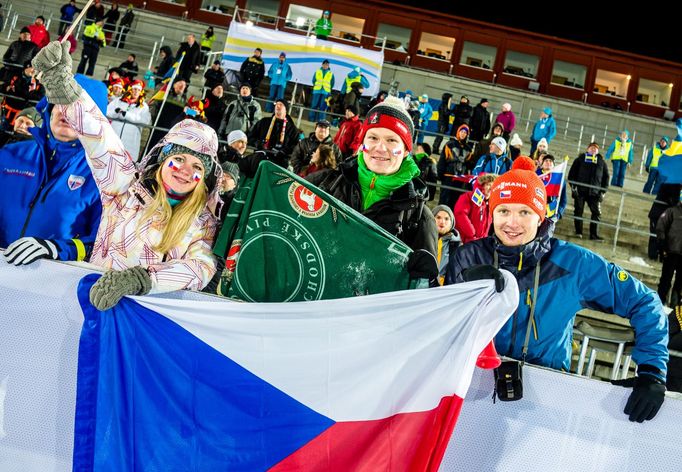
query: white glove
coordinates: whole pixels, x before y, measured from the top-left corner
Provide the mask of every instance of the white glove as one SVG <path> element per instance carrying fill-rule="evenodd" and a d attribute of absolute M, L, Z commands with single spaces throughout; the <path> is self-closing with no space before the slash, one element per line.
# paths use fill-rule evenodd
<path fill-rule="evenodd" d="M 39 259 L 48 259 L 57 260 L 59 249 L 53 241 L 31 237 L 24 237 L 15 241 L 5 250 L 4 255 L 8 263 L 13 264 L 17 266 L 30 264 Z"/>

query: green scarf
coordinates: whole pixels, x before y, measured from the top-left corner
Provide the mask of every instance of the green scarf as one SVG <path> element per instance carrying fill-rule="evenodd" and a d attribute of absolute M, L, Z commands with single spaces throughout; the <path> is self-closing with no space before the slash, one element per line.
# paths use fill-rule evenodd
<path fill-rule="evenodd" d="M 408 155 L 403 161 L 400 167 L 396 173 L 389 175 L 378 175 L 368 169 L 364 160 L 363 152 L 358 152 L 358 172 L 359 182 L 362 194 L 363 206 L 363 211 L 367 210 L 371 206 L 378 201 L 388 198 L 393 192 L 410 181 L 416 176 L 420 175 L 420 171 L 412 156 Z"/>
<path fill-rule="evenodd" d="M 420 153 L 418 153 L 414 155 L 414 160 L 418 163 L 420 163 L 423 158 L 427 157 L 427 154 L 424 152 Z"/>

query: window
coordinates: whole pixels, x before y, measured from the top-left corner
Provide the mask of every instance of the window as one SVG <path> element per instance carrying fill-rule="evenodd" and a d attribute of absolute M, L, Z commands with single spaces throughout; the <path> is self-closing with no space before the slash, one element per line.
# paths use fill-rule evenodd
<path fill-rule="evenodd" d="M 383 43 L 383 38 L 386 37 L 386 49 L 390 49 L 402 52 L 407 52 L 411 35 L 411 31 L 409 28 L 401 27 L 383 23 L 379 23 L 376 35 L 377 37 L 375 44 L 379 48 Z"/>
<path fill-rule="evenodd" d="M 202 0 L 201 5 L 201 9 L 221 13 L 231 15 L 234 13 L 234 8 L 237 0 Z"/>
<path fill-rule="evenodd" d="M 275 23 L 278 15 L 280 4 L 280 0 L 247 0 L 245 9 L 249 11 L 246 15 L 246 19 L 257 22 Z"/>
<path fill-rule="evenodd" d="M 484 45 L 467 41 L 464 41 L 463 50 L 460 59 L 460 64 L 492 70 L 496 56 L 496 48 L 492 46 Z"/>
<path fill-rule="evenodd" d="M 451 57 L 453 47 L 455 42 L 455 38 L 427 33 L 423 32 L 421 35 L 419 46 L 417 53 L 419 55 L 430 57 L 436 59 L 449 61 Z"/>
<path fill-rule="evenodd" d="M 518 52 L 509 50 L 511 51 L 507 51 L 503 72 L 510 74 L 531 78 L 536 78 L 539 62 L 539 57 L 532 55 Z"/>
<path fill-rule="evenodd" d="M 630 78 L 628 75 L 609 71 L 600 69 L 598 69 L 595 81 L 595 85 L 593 91 L 596 93 L 614 96 L 614 97 L 625 98 L 627 94 L 627 90 Z"/>
<path fill-rule="evenodd" d="M 337 37 L 346 40 L 356 42 L 360 42 L 364 26 L 365 19 L 358 18 L 332 13 L 331 17 L 332 25 L 332 32 L 331 36 Z"/>
<path fill-rule="evenodd" d="M 323 10 L 297 5 L 291 4 L 288 11 L 285 22 L 285 25 L 290 28 L 308 31 L 309 23 L 313 29 L 318 19 L 322 17 Z"/>
<path fill-rule="evenodd" d="M 670 103 L 670 100 L 673 83 L 666 83 L 640 78 L 636 97 L 637 101 L 657 106 L 668 107 Z"/>
<path fill-rule="evenodd" d="M 585 78 L 587 73 L 587 68 L 586 66 L 555 60 L 552 73 L 551 83 L 559 85 L 584 89 Z"/>

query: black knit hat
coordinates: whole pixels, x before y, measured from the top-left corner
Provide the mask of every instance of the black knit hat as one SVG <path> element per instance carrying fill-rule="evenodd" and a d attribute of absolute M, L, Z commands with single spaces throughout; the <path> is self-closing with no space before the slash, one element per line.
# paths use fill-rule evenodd
<path fill-rule="evenodd" d="M 389 96 L 382 102 L 374 106 L 368 113 L 363 125 L 363 129 L 362 133 L 363 139 L 368 129 L 381 127 L 389 129 L 399 135 L 406 146 L 407 150 L 411 152 L 413 147 L 412 138 L 414 131 L 414 123 L 404 107 L 403 101 L 396 97 Z"/>

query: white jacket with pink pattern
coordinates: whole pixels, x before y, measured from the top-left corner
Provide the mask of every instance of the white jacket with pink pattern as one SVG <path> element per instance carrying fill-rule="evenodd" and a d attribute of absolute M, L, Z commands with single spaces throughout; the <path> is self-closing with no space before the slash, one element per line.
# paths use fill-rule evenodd
<path fill-rule="evenodd" d="M 184 289 L 200 290 L 210 281 L 216 271 L 216 264 L 211 251 L 217 225 L 216 219 L 206 208 L 190 227 L 180 243 L 165 255 L 154 249 L 161 240 L 163 228 L 156 217 L 148 221 L 141 221 L 145 208 L 152 200 L 152 195 L 137 177 L 135 165 L 109 121 L 100 111 L 87 93 L 83 92 L 80 98 L 72 104 L 60 106 L 67 120 L 76 132 L 85 149 L 88 162 L 101 194 L 102 204 L 102 217 L 90 260 L 94 264 L 110 269 L 121 270 L 140 265 L 148 269 L 152 282 L 151 293 L 160 293 Z"/>

